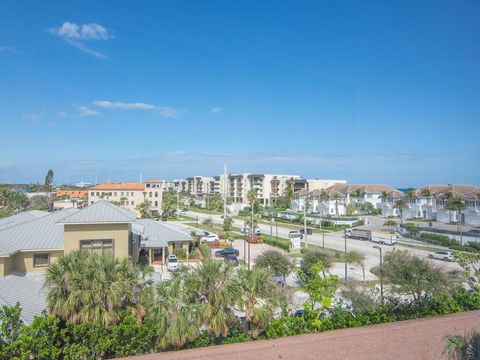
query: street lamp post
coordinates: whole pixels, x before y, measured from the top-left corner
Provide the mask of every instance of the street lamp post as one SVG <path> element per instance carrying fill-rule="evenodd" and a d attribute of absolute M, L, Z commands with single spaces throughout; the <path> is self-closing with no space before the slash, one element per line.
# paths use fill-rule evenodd
<path fill-rule="evenodd" d="M 305 242 L 305 248 L 309 247 L 308 246 L 308 242 L 307 235 L 308 237 L 307 230 L 307 224 L 306 220 L 307 212 L 307 196 L 305 196 L 304 199 L 304 235 L 305 239 L 304 244 Z"/>
<path fill-rule="evenodd" d="M 380 288 L 381 302 L 383 305 L 384 301 L 383 282 L 383 264 L 382 253 L 382 249 L 380 246 L 376 246 L 376 245 L 372 247 L 379 250 L 380 260 Z"/>
<path fill-rule="evenodd" d="M 278 240 L 278 221 L 275 221 L 276 232 L 275 245 L 276 246 L 277 246 Z"/>
<path fill-rule="evenodd" d="M 347 282 L 347 249 L 347 243 L 346 230 L 344 233 L 344 254 L 345 270 L 344 268 L 345 274 L 345 285 Z"/>

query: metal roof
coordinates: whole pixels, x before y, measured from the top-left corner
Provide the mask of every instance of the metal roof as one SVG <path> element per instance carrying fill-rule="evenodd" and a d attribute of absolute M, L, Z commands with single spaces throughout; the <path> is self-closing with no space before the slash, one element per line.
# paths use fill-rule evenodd
<path fill-rule="evenodd" d="M 0 231 L 12 226 L 32 220 L 48 215 L 49 213 L 45 211 L 35 210 L 32 210 L 23 212 L 4 218 L 0 219 Z"/>
<path fill-rule="evenodd" d="M 12 226 L 0 231 L 0 255 L 8 255 L 23 250 L 59 249 L 64 248 L 63 233 L 63 228 L 60 226 L 56 226 L 57 221 L 75 213 L 79 210 L 72 208 L 63 210 L 58 211 L 39 218 Z"/>
<path fill-rule="evenodd" d="M 101 200 L 80 210 L 73 214 L 58 221 L 58 224 L 74 224 L 97 223 L 130 223 L 134 222 L 136 218 L 136 214 L 130 211 L 114 205 L 107 201 Z"/>
<path fill-rule="evenodd" d="M 22 310 L 21 313 L 21 319 L 28 324 L 32 321 L 34 316 L 39 314 L 46 308 L 45 293 L 43 288 L 44 274 L 42 273 L 30 273 L 28 274 L 11 274 L 4 277 L 0 277 L 0 305 L 14 306 L 18 301 Z"/>
<path fill-rule="evenodd" d="M 166 224 L 157 222 L 150 219 L 138 219 L 133 226 L 134 230 L 138 232 L 142 235 L 141 247 L 145 248 L 162 247 L 167 247 L 169 242 L 184 241 L 192 241 L 191 236 L 185 232 Z"/>

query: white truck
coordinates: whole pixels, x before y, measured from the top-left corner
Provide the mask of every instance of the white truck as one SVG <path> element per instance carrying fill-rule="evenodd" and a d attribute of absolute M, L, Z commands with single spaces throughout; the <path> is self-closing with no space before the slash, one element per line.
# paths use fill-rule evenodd
<path fill-rule="evenodd" d="M 368 241 L 368 240 L 376 243 L 389 245 L 393 245 L 397 243 L 397 235 L 382 231 L 375 231 L 364 229 L 359 229 L 353 228 L 355 229 L 346 229 L 345 232 L 346 236 L 353 239 L 358 239 Z"/>
<path fill-rule="evenodd" d="M 370 241 L 384 245 L 393 245 L 397 243 L 397 236 L 388 232 L 380 231 L 372 231 Z"/>

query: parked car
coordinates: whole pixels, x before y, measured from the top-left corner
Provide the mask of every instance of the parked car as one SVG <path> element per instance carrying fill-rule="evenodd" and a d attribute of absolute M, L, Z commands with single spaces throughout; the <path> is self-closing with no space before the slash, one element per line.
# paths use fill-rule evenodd
<path fill-rule="evenodd" d="M 179 266 L 178 261 L 176 255 L 168 255 L 167 260 L 167 270 L 169 271 L 173 271 L 178 270 Z"/>
<path fill-rule="evenodd" d="M 224 248 L 226 249 L 222 249 L 216 252 L 215 255 L 217 257 L 225 257 L 229 255 L 233 255 L 238 256 L 239 254 L 239 250 L 232 248 Z"/>
<path fill-rule="evenodd" d="M 187 210 L 185 209 L 183 209 L 179 211 L 179 215 L 187 215 Z"/>
<path fill-rule="evenodd" d="M 250 228 L 250 226 L 248 225 L 244 225 L 241 230 L 244 235 L 251 235 Z M 261 234 L 261 232 L 259 228 L 257 226 L 254 230 L 254 235 L 260 236 Z"/>
<path fill-rule="evenodd" d="M 238 266 L 239 264 L 238 260 L 236 255 L 228 255 L 224 257 L 224 261 L 234 266 Z"/>
<path fill-rule="evenodd" d="M 455 259 L 453 253 L 449 251 L 438 251 L 440 252 L 431 253 L 428 255 L 429 257 L 430 258 L 447 261 L 454 261 Z"/>
<path fill-rule="evenodd" d="M 164 221 L 164 222 L 168 220 L 168 217 L 166 216 L 162 216 L 162 221 Z"/>
<path fill-rule="evenodd" d="M 201 238 L 201 241 L 210 242 L 219 241 L 219 239 L 218 235 L 209 233 L 210 234 L 207 234 Z"/>
<path fill-rule="evenodd" d="M 313 234 L 313 230 L 310 228 L 305 229 L 307 230 L 307 235 L 311 235 Z M 300 233 L 303 234 L 305 234 L 305 230 L 303 227 L 301 230 L 300 228 Z"/>
<path fill-rule="evenodd" d="M 298 238 L 303 239 L 303 235 L 300 231 L 296 231 L 296 230 L 294 231 L 290 231 L 289 234 L 289 238 L 295 238 L 300 237 Z"/>

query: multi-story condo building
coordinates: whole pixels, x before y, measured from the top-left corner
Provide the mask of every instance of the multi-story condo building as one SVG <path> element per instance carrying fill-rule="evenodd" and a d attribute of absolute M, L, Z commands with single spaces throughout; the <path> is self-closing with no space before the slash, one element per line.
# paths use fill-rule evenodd
<path fill-rule="evenodd" d="M 150 209 L 153 212 L 161 213 L 163 192 L 166 185 L 164 181 L 159 179 L 149 179 L 144 182 L 145 200 L 148 201 Z"/>
<path fill-rule="evenodd" d="M 303 190 L 297 192 L 291 208 L 295 211 L 304 211 L 305 199 L 307 202 L 307 212 L 312 212 L 319 213 L 324 216 L 330 215 L 333 216 L 344 216 L 347 212 L 347 206 L 350 205 L 370 203 L 376 209 L 382 209 L 382 199 L 386 198 L 395 199 L 402 198 L 404 193 L 387 185 L 381 184 L 334 184 L 326 189 L 309 191 Z"/>
<path fill-rule="evenodd" d="M 308 191 L 321 190 L 326 189 L 336 184 L 345 184 L 348 182 L 345 180 L 341 180 L 321 179 L 299 179 L 294 182 L 294 192 L 302 190 Z"/>
<path fill-rule="evenodd" d="M 250 189 L 256 189 L 257 193 L 257 198 L 260 204 L 264 206 L 269 206 L 274 198 L 283 195 L 288 185 L 290 180 L 294 181 L 299 179 L 299 175 L 257 174 L 243 173 L 245 174 L 230 174 L 227 178 L 227 198 L 232 200 L 235 203 L 247 205 L 248 201 L 247 194 Z M 224 189 L 221 185 L 220 189 Z"/>
<path fill-rule="evenodd" d="M 139 215 L 139 211 L 135 207 L 147 199 L 147 195 L 150 191 L 146 193 L 144 184 L 132 182 L 130 183 L 114 183 L 110 182 L 97 185 L 88 190 L 88 204 L 92 204 L 100 200 L 104 199 L 108 201 L 114 201 L 119 204 L 124 208 L 133 212 Z M 153 191 L 152 201 L 154 205 L 156 200 L 159 207 L 161 204 L 161 192 L 159 188 L 156 197 Z"/>
<path fill-rule="evenodd" d="M 408 218 L 421 218 L 429 220 L 434 220 L 445 223 L 458 222 L 469 225 L 480 225 L 480 188 L 470 185 L 451 185 L 428 185 L 420 188 L 411 193 L 407 193 L 402 195 L 407 205 L 407 209 L 403 209 L 403 217 Z M 395 203 L 394 199 L 388 198 L 382 204 L 382 213 L 388 216 L 400 216 L 399 210 L 395 207 Z M 448 203 L 449 199 L 460 199 L 466 208 L 460 212 L 454 211 L 448 209 Z"/>

